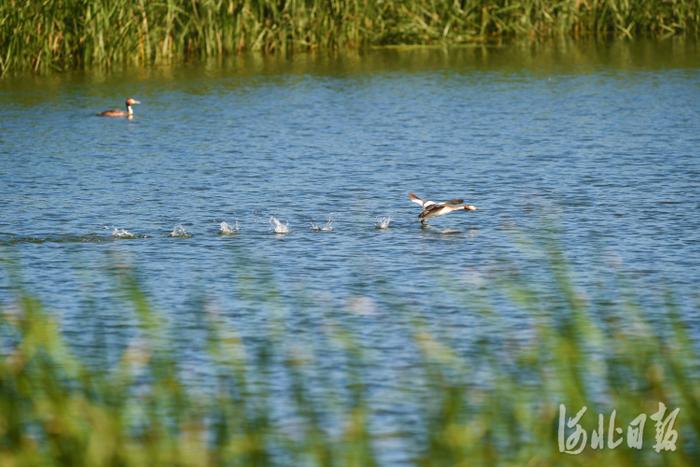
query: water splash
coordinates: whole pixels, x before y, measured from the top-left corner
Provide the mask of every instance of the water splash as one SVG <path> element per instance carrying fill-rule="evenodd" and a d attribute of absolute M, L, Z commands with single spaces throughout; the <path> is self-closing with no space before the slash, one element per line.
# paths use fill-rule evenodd
<path fill-rule="evenodd" d="M 333 227 L 334 219 L 331 217 L 329 217 L 324 225 L 320 225 L 313 223 L 311 223 L 311 230 L 315 232 L 331 232 L 335 229 Z"/>
<path fill-rule="evenodd" d="M 169 234 L 169 237 L 178 238 L 189 238 L 193 236 L 188 232 L 186 230 L 181 224 L 177 224 Z"/>
<path fill-rule="evenodd" d="M 132 233 L 125 229 L 114 227 L 112 231 L 112 237 L 119 239 L 132 239 L 137 237 L 136 235 Z"/>
<path fill-rule="evenodd" d="M 5 246 L 9 246 L 26 243 L 31 244 L 56 243 L 100 243 L 110 241 L 110 238 L 102 235 L 93 234 L 79 235 L 65 234 L 67 235 L 31 236 L 19 236 L 11 234 L 7 237 L 0 238 L 0 247 Z"/>
<path fill-rule="evenodd" d="M 280 220 L 273 216 L 271 216 L 269 220 L 274 232 L 278 234 L 285 234 L 289 233 L 289 228 L 288 223 L 284 223 L 280 221 Z"/>
<path fill-rule="evenodd" d="M 219 224 L 219 234 L 224 235 L 232 235 L 239 232 L 240 228 L 238 221 L 236 220 L 233 226 L 224 221 Z"/>
<path fill-rule="evenodd" d="M 392 218 L 388 216 L 384 216 L 382 217 L 378 217 L 376 221 L 375 227 L 382 230 L 387 229 L 389 228 L 391 221 L 392 223 Z"/>

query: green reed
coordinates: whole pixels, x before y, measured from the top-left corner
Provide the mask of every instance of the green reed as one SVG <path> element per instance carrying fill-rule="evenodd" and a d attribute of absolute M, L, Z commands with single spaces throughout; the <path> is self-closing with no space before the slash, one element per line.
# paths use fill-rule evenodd
<path fill-rule="evenodd" d="M 391 436 L 416 450 L 409 461 L 416 465 L 630 465 L 694 466 L 700 462 L 700 376 L 695 345 L 670 293 L 658 310 L 641 307 L 621 273 L 601 279 L 601 286 L 581 291 L 574 284 L 564 256 L 555 245 L 545 243 L 536 261 L 546 280 L 521 274 L 515 265 L 471 285 L 457 284 L 452 276 L 436 277 L 435 294 L 459 302 L 474 323 L 476 348 L 467 353 L 457 350 L 455 336 L 393 293 L 391 282 L 380 283 L 374 294 L 384 308 L 378 316 L 353 316 L 352 310 L 326 309 L 301 292 L 292 306 L 283 298 L 270 269 L 240 254 L 236 259 L 238 277 L 234 287 L 239 298 L 263 317 L 254 337 L 243 338 L 221 311 L 203 302 L 195 306 L 196 324 L 188 328 L 205 359 L 208 374 L 195 377 L 177 352 L 186 344 L 171 333 L 163 315 L 154 309 L 131 269 L 117 265 L 112 273 L 125 307 L 118 312 L 135 317 L 138 329 L 111 364 L 81 361 L 70 349 L 55 320 L 36 299 L 16 285 L 15 299 L 0 311 L 0 464 L 11 466 L 34 465 L 188 465 L 378 465 L 387 435 L 377 436 L 370 425 L 375 411 L 366 371 L 374 365 L 373 350 L 360 336 L 364 320 L 384 319 L 405 334 L 406 352 L 416 359 L 397 373 L 392 401 L 411 404 L 411 428 Z M 623 445 L 615 449 L 585 450 L 580 456 L 559 453 L 557 435 L 559 403 L 566 404 L 570 416 L 586 404 L 590 414 L 581 422 L 589 434 L 597 427 L 596 413 L 604 413 L 606 428 L 611 410 L 617 409 L 617 426 L 625 427 L 637 414 L 656 412 L 659 401 L 680 412 L 675 427 L 680 433 L 675 452 L 654 453 L 654 423 L 648 419 L 642 451 Z M 306 332 L 288 331 L 291 319 L 305 318 Z M 10 283 L 19 283 L 15 269 L 9 268 Z"/>
<path fill-rule="evenodd" d="M 658 1 L 654 0 L 441 0 L 409 0 L 396 2 L 376 0 L 158 0 L 154 1 L 140 0 L 6 0 L 0 3 L 0 74 L 23 70 L 43 71 L 130 63 L 146 64 L 163 63 L 197 57 L 220 57 L 248 50 L 264 52 L 322 50 L 405 44 L 456 44 L 475 43 L 519 37 L 533 39 L 561 36 L 629 37 L 651 35 L 660 37 L 673 35 L 696 36 L 700 22 L 700 4 L 695 0 Z"/>

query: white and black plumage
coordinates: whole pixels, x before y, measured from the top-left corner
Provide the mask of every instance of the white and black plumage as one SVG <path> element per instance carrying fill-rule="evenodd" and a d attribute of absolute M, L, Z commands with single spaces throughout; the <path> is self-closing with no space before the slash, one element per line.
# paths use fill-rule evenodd
<path fill-rule="evenodd" d="M 477 210 L 476 206 L 465 204 L 463 199 L 454 199 L 443 202 L 437 202 L 421 199 L 413 193 L 409 191 L 408 196 L 409 199 L 422 207 L 422 210 L 418 217 L 420 220 L 422 225 L 426 225 L 428 220 L 433 217 L 441 216 L 451 212 L 460 210 L 473 211 Z"/>

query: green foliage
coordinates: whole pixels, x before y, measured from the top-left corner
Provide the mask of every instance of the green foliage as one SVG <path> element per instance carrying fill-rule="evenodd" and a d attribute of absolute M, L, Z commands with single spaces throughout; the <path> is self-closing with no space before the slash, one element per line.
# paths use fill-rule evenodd
<path fill-rule="evenodd" d="M 37 301 L 18 289 L 15 304 L 6 306 L 0 318 L 0 460 L 2 466 L 41 465 L 170 465 L 376 465 L 383 441 L 370 429 L 374 411 L 364 371 L 373 365 L 372 352 L 342 314 L 352 310 L 330 310 L 319 322 L 309 317 L 309 336 L 288 332 L 287 316 L 271 273 L 243 271 L 237 287 L 239 295 L 253 304 L 265 321 L 253 342 L 237 335 L 218 310 L 202 305 L 203 351 L 210 371 L 203 386 L 189 378 L 185 363 L 176 359 L 178 342 L 168 334 L 163 317 L 155 311 L 130 270 L 118 266 L 115 278 L 141 326 L 116 363 L 109 367 L 83 362 L 72 354 L 54 320 Z M 436 325 L 391 293 L 391 283 L 380 294 L 390 320 L 401 322 L 408 353 L 415 356 L 415 364 L 402 367 L 395 379 L 396 399 L 411 406 L 413 427 L 392 436 L 417 450 L 412 463 L 423 465 L 659 465 L 692 466 L 700 464 L 700 375 L 689 328 L 669 295 L 662 310 L 646 311 L 630 297 L 627 286 L 620 283 L 582 292 L 574 286 L 563 255 L 551 244 L 541 259 L 540 272 L 546 271 L 546 282 L 521 275 L 515 267 L 472 287 L 455 284 L 453 279 L 438 280 L 435 293 L 449 296 L 474 318 L 477 347 L 466 353 L 458 350 Z M 639 414 L 656 412 L 659 402 L 681 410 L 675 427 L 680 433 L 677 452 L 656 453 L 652 450 L 654 427 L 648 420 L 644 449 L 637 452 L 624 444 L 616 449 L 587 450 L 577 456 L 559 453 L 557 441 L 558 407 L 563 402 L 571 415 L 586 404 L 590 414 L 582 423 L 589 433 L 598 426 L 595 414 L 617 410 L 618 426 L 624 426 Z M 304 298 L 293 312 L 298 319 L 310 302 Z M 286 416 L 279 417 L 279 406 L 285 407 Z M 499 307 L 489 304 L 498 296 Z"/>
<path fill-rule="evenodd" d="M 47 71 L 92 66 L 109 66 L 120 63 L 164 63 L 196 57 L 220 57 L 248 50 L 268 52 L 353 48 L 383 45 L 419 44 L 462 44 L 516 37 L 536 39 L 557 36 L 613 36 L 617 37 L 685 35 L 696 36 L 700 22 L 700 3 L 696 0 L 657 1 L 653 0 L 409 0 L 396 2 L 380 0 L 154 0 L 6 0 L 0 3 L 0 75 L 15 70 Z"/>

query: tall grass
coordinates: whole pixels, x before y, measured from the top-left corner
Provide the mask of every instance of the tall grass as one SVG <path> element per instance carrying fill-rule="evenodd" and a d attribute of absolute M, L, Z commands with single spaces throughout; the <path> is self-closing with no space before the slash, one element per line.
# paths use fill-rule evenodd
<path fill-rule="evenodd" d="M 695 0 L 656 1 L 652 0 L 410 0 L 397 2 L 377 0 L 158 0 L 154 1 L 138 0 L 6 0 L 0 3 L 0 73 L 28 69 L 39 71 L 131 62 L 143 64 L 160 63 L 196 57 L 218 57 L 246 50 L 270 52 L 299 50 L 357 48 L 376 45 L 419 44 L 461 44 L 516 37 L 541 38 L 563 35 L 576 37 L 589 36 L 608 36 L 629 37 L 643 35 L 697 35 L 700 22 L 700 4 Z"/>
<path fill-rule="evenodd" d="M 406 353 L 416 356 L 412 364 L 400 367 L 393 399 L 408 411 L 410 424 L 398 433 L 378 435 L 374 421 L 381 417 L 366 370 L 373 365 L 372 351 L 337 311 L 331 310 L 304 335 L 288 332 L 273 280 L 264 273 L 246 277 L 238 290 L 256 303 L 258 313 L 266 317 L 253 340 L 243 338 L 226 324 L 217 310 L 201 308 L 206 377 L 193 378 L 187 363 L 176 358 L 181 343 L 169 336 L 162 316 L 154 310 L 131 271 L 121 267 L 115 277 L 139 323 L 139 329 L 116 362 L 108 366 L 81 361 L 68 347 L 57 325 L 38 301 L 18 288 L 14 305 L 6 305 L 0 321 L 0 465 L 154 465 L 344 465 L 369 466 L 393 461 L 418 465 L 630 465 L 700 465 L 700 381 L 696 349 L 686 321 L 669 295 L 662 310 L 644 310 L 622 284 L 614 298 L 597 290 L 577 290 L 560 252 L 550 248 L 542 267 L 550 272 L 546 284 L 515 273 L 499 274 L 476 288 L 457 287 L 448 279 L 435 290 L 479 312 L 474 318 L 481 323 L 475 351 L 465 356 L 386 285 L 387 315 L 405 324 Z M 617 410 L 617 426 L 624 427 L 640 413 L 654 414 L 660 402 L 681 410 L 674 427 L 679 433 L 676 452 L 653 452 L 655 425 L 647 420 L 643 450 L 630 449 L 625 442 L 615 449 L 586 449 L 579 455 L 560 453 L 557 439 L 559 403 L 565 404 L 571 416 L 585 404 L 590 412 L 581 422 L 589 434 L 598 427 L 596 413 L 604 413 L 606 428 L 611 410 Z M 386 457 L 401 441 L 405 451 Z M 512 316 L 520 316 L 518 328 L 513 328 Z M 496 295 L 500 306 L 489 305 Z"/>

